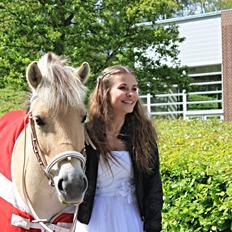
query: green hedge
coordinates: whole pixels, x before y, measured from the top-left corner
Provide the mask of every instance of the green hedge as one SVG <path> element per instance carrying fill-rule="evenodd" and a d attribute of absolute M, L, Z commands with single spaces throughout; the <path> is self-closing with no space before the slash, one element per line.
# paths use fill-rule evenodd
<path fill-rule="evenodd" d="M 163 231 L 167 232 L 174 231 L 178 232 L 199 231 L 222 231 L 227 232 L 232 231 L 232 123 L 228 123 L 217 121 L 207 121 L 193 120 L 189 121 L 175 120 L 159 120 L 155 123 L 159 133 L 159 143 L 162 175 L 164 191 L 163 226 Z"/>

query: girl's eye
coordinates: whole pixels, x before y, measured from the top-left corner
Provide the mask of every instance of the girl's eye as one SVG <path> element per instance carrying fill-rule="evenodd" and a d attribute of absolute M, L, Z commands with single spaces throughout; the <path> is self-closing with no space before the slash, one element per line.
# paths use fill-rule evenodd
<path fill-rule="evenodd" d="M 134 88 L 132 89 L 134 92 L 138 92 L 138 88 Z"/>
<path fill-rule="evenodd" d="M 119 89 L 121 90 L 125 90 L 128 89 L 124 86 L 120 86 Z"/>
<path fill-rule="evenodd" d="M 45 121 L 39 116 L 36 116 L 35 119 L 35 123 L 40 127 L 44 126 L 45 125 Z"/>

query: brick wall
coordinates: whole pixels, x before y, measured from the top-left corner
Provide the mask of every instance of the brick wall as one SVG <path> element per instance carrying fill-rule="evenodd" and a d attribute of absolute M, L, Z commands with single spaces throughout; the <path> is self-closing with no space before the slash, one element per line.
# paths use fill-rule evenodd
<path fill-rule="evenodd" d="M 232 10 L 228 10 L 226 11 L 222 11 L 221 19 L 222 25 L 222 52 L 223 68 L 222 66 L 223 74 L 223 88 L 224 108 L 224 120 L 227 121 L 232 121 Z"/>

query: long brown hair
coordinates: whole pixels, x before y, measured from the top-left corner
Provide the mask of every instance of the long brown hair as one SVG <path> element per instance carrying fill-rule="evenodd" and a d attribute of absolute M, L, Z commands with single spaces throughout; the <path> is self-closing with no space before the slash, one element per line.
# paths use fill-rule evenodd
<path fill-rule="evenodd" d="M 112 66 L 104 70 L 97 80 L 97 84 L 90 98 L 90 104 L 89 121 L 87 125 L 87 128 L 90 132 L 91 137 L 95 145 L 100 152 L 106 162 L 111 158 L 111 149 L 107 141 L 106 137 L 106 133 L 107 125 L 113 122 L 110 121 L 111 117 L 111 109 L 109 93 L 112 84 L 111 81 L 114 75 L 128 73 L 136 77 L 133 71 L 126 67 L 117 65 L 118 66 Z M 131 146 L 135 154 L 135 159 L 138 167 L 142 168 L 144 170 L 149 172 L 151 168 L 152 158 L 151 154 L 151 150 L 156 144 L 156 140 L 157 138 L 155 129 L 152 125 L 151 121 L 147 115 L 143 106 L 139 98 L 135 105 L 132 113 L 128 113 L 125 117 L 124 124 L 120 133 L 122 140 L 124 140 L 126 145 Z"/>

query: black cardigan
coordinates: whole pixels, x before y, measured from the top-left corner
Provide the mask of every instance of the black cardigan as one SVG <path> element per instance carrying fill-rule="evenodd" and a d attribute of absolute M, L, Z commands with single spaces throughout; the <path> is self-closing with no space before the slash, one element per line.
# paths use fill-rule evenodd
<path fill-rule="evenodd" d="M 161 181 L 159 167 L 159 162 L 158 149 L 154 147 L 152 154 L 150 154 L 154 157 L 153 168 L 152 173 L 146 173 L 138 168 L 136 164 L 133 149 L 129 149 L 130 154 L 133 166 L 134 174 L 134 180 L 137 200 L 141 217 L 144 223 L 144 231 L 149 232 L 160 232 L 162 228 L 161 227 L 161 213 L 163 202 L 162 184 Z M 99 152 L 93 149 L 90 145 L 86 145 L 87 162 L 86 163 L 86 174 L 88 181 L 88 188 L 83 201 L 84 202 L 79 205 L 78 220 L 84 224 L 88 224 L 90 220 L 94 202 L 94 198 L 96 189 L 97 176 L 99 159 Z"/>

